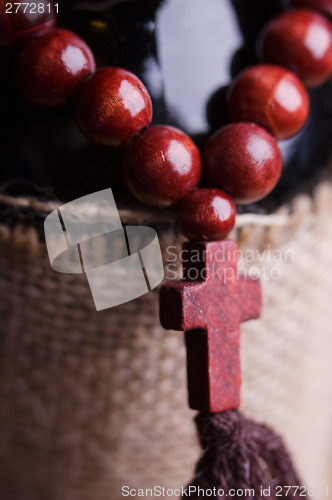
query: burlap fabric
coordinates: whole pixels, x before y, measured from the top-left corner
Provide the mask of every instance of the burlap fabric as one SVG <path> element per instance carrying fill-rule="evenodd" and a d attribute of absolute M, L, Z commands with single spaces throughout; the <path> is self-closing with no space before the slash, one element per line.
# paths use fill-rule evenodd
<path fill-rule="evenodd" d="M 1 320 L 0 357 L 0 500 L 117 500 L 121 498 L 121 487 L 147 488 L 157 485 L 174 488 L 184 485 L 190 478 L 199 452 L 192 418 L 194 413 L 187 408 L 185 354 L 182 333 L 164 331 L 158 323 L 158 290 L 131 302 L 102 312 L 96 312 L 85 276 L 55 273 L 51 268 L 45 248 L 33 226 L 17 224 L 9 229 L 4 223 L 0 228 L 0 316 Z M 305 483 L 322 487 L 328 486 L 332 471 L 332 349 L 331 308 L 332 286 L 332 184 L 327 180 L 318 186 L 312 196 L 300 196 L 289 206 L 270 216 L 240 215 L 234 235 L 240 245 L 242 266 L 254 274 L 259 267 L 263 282 L 265 302 L 263 319 L 242 326 L 243 393 L 243 410 L 248 415 L 270 423 L 284 436 Z M 170 263 L 169 246 L 180 248 L 181 240 L 165 219 L 158 227 L 166 268 Z M 17 200 L 1 197 L 2 204 L 40 210 L 39 204 L 31 199 Z M 122 223 L 137 222 L 137 214 L 121 210 Z M 148 212 L 140 215 L 140 222 L 158 223 Z"/>

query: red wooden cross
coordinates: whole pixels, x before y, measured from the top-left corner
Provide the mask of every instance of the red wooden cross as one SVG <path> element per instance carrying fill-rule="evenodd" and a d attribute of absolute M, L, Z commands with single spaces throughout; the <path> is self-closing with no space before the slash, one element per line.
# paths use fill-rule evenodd
<path fill-rule="evenodd" d="M 184 244 L 182 255 L 184 280 L 180 281 L 168 281 L 162 286 L 160 294 L 160 318 L 163 328 L 184 331 L 187 350 L 187 361 L 189 402 L 190 408 L 206 412 L 217 412 L 238 408 L 240 404 L 241 371 L 240 366 L 240 322 L 258 318 L 261 313 L 262 299 L 260 283 L 257 279 L 238 277 L 238 251 L 236 241 L 219 241 L 217 242 L 189 242 Z"/>

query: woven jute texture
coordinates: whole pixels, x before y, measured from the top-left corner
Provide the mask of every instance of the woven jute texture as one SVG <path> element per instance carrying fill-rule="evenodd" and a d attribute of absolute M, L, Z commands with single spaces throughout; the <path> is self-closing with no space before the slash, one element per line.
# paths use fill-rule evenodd
<path fill-rule="evenodd" d="M 96 312 L 85 275 L 58 274 L 51 269 L 45 248 L 33 226 L 16 224 L 10 229 L 4 225 L 0 226 L 0 310 L 1 326 L 0 351 L 0 500 L 119 500 L 124 485 L 136 488 L 151 488 L 157 485 L 170 488 L 182 487 L 190 478 L 199 451 L 192 419 L 195 413 L 187 408 L 185 353 L 182 333 L 164 331 L 158 323 L 158 290 L 126 304 L 100 312 Z M 243 410 L 247 415 L 272 424 L 284 437 L 305 484 L 326 487 L 329 483 L 332 471 L 332 330 L 331 325 L 332 269 L 332 185 L 327 180 L 318 186 L 312 196 L 300 196 L 289 206 L 270 216 L 240 216 L 233 236 L 239 242 L 241 267 L 254 275 L 260 271 L 264 290 L 264 314 L 260 320 L 242 326 Z M 166 276 L 174 276 L 174 252 L 179 250 L 182 241 L 169 225 L 162 224 L 158 229 L 164 257 Z M 136 215 L 122 211 L 122 219 L 125 224 Z M 19 205 L 23 201 L 12 200 L 12 205 Z M 26 200 L 25 205 L 33 206 L 32 200 Z"/>

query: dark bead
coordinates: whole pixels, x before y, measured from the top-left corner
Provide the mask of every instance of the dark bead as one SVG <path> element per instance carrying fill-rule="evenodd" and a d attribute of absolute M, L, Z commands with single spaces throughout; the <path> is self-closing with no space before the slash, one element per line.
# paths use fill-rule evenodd
<path fill-rule="evenodd" d="M 240 74 L 232 83 L 228 96 L 228 107 L 229 115 L 232 121 L 253 122 L 265 128 L 279 140 L 290 138 L 298 133 L 304 126 L 308 117 L 310 105 L 309 99 L 306 89 L 295 74 L 279 66 L 263 64 L 251 67 Z"/>
<path fill-rule="evenodd" d="M 22 3 L 20 4 L 12 2 L 7 2 L 0 0 L 0 46 L 5 46 L 10 47 L 15 43 L 23 40 L 38 32 L 50 29 L 54 27 L 56 22 L 56 12 L 53 0 L 38 0 L 37 3 Z M 13 4 L 10 9 L 9 3 Z"/>
<path fill-rule="evenodd" d="M 212 130 L 216 130 L 229 122 L 226 102 L 226 98 L 228 90 L 228 86 L 223 86 L 215 91 L 210 97 L 206 107 L 206 114 L 208 122 Z"/>
<path fill-rule="evenodd" d="M 248 204 L 264 198 L 275 186 L 280 176 L 282 168 L 282 157 L 276 141 L 266 130 L 253 123 L 234 123 L 222 128 L 213 135 L 206 145 L 203 157 L 203 163 L 208 180 L 212 185 L 229 192 L 237 204 Z"/>
<path fill-rule="evenodd" d="M 317 11 L 317 10 L 324 14 L 332 20 L 332 0 L 290 0 L 290 4 L 295 7 L 305 7 L 310 8 Z"/>
<path fill-rule="evenodd" d="M 263 30 L 258 40 L 257 49 L 259 58 L 264 61 L 282 65 L 294 72 L 300 77 L 307 87 L 312 88 L 319 86 L 325 82 L 331 74 L 332 70 L 332 25 L 327 19 L 318 13 L 311 10 L 303 9 L 294 9 L 281 14 L 272 20 Z"/>
<path fill-rule="evenodd" d="M 159 125 L 150 127 L 130 144 L 126 153 L 124 161 L 125 175 L 125 181 L 129 190 L 137 200 L 147 205 L 155 207 L 165 207 L 173 205 L 195 188 L 201 177 L 201 159 L 199 151 L 194 142 L 183 132 L 173 127 Z"/>
<path fill-rule="evenodd" d="M 92 52 L 83 40 L 72 32 L 60 29 L 54 29 L 38 35 L 26 41 L 19 54 L 16 63 L 16 82 L 23 95 L 32 102 L 39 105 L 52 106 L 63 104 L 73 95 L 82 81 L 95 70 L 95 64 Z"/>
<path fill-rule="evenodd" d="M 191 240 L 221 240 L 226 238 L 235 225 L 236 215 L 236 208 L 233 200 L 228 194 L 218 189 L 195 189 L 184 198 L 176 207 L 176 224 L 181 232 Z"/>
<path fill-rule="evenodd" d="M 255 48 L 250 45 L 244 45 L 238 49 L 233 55 L 230 65 L 230 69 L 231 77 L 234 78 L 241 72 L 245 69 L 257 63 Z"/>
<path fill-rule="evenodd" d="M 132 73 L 124 69 L 115 67 L 107 67 L 98 71 L 80 87 L 75 103 L 75 115 L 77 123 L 82 132 L 87 138 L 96 143 L 110 147 L 121 147 L 127 143 L 152 121 L 152 106 L 150 97 L 143 83 Z"/>

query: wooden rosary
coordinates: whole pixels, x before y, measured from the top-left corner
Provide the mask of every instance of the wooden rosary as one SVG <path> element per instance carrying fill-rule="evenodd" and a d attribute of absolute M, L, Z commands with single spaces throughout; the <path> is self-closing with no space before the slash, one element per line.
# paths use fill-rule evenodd
<path fill-rule="evenodd" d="M 128 191 L 141 203 L 158 208 L 174 206 L 176 223 L 179 229 L 190 241 L 183 245 L 189 258 L 183 264 L 183 281 L 167 281 L 160 290 L 160 317 L 163 328 L 186 332 L 189 407 L 199 411 L 196 421 L 203 452 L 191 484 L 206 489 L 214 489 L 214 498 L 222 498 L 217 492 L 221 490 L 254 488 L 257 498 L 261 498 L 261 487 L 272 487 L 270 498 L 277 498 L 276 486 L 301 485 L 282 442 L 268 427 L 251 422 L 239 413 L 241 377 L 240 360 L 240 326 L 242 322 L 260 317 L 262 301 L 260 281 L 238 276 L 238 255 L 236 242 L 225 240 L 235 224 L 236 204 L 249 204 L 266 196 L 276 186 L 282 170 L 282 159 L 277 140 L 287 139 L 298 133 L 307 121 L 310 105 L 307 89 L 322 85 L 332 74 L 332 0 L 292 0 L 292 7 L 271 20 L 263 29 L 257 41 L 257 54 L 261 63 L 245 69 L 231 83 L 227 96 L 227 108 L 231 123 L 218 130 L 206 143 L 202 155 L 190 137 L 177 128 L 164 125 L 149 126 L 152 118 L 152 104 L 147 90 L 138 77 L 123 68 L 111 67 L 95 70 L 94 56 L 85 42 L 74 33 L 53 27 L 56 16 L 52 0 L 45 0 L 50 9 L 31 19 L 21 11 L 11 15 L 6 12 L 8 3 L 0 2 L 0 44 L 9 46 L 25 40 L 18 50 L 15 67 L 15 80 L 23 95 L 38 106 L 58 106 L 70 100 L 78 127 L 89 140 L 104 147 L 124 148 L 123 173 Z M 202 172 L 205 184 L 199 187 Z"/>

